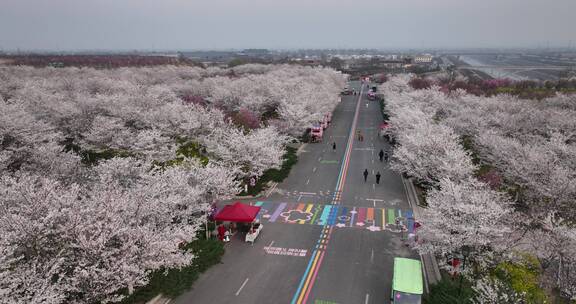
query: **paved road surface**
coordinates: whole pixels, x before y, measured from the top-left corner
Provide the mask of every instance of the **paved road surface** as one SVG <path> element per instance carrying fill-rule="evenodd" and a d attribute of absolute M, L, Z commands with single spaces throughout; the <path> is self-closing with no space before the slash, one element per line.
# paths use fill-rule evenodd
<path fill-rule="evenodd" d="M 298 162 L 288 177 L 269 197 L 249 201 L 263 208 L 259 216 L 264 226 L 262 233 L 254 245 L 243 243 L 239 234 L 227 245 L 223 263 L 215 266 L 200 277 L 192 290 L 171 302 L 176 304 L 193 303 L 301 303 L 389 303 L 393 258 L 397 256 L 418 257 L 402 243 L 395 221 L 396 217 L 409 218 L 411 213 L 400 177 L 377 159 L 380 149 L 389 150 L 387 143 L 377 135 L 381 117 L 377 101 L 367 101 L 365 86 L 363 96 L 344 96 L 333 114 L 332 124 L 326 131 L 323 143 L 307 144 L 301 151 Z M 380 184 L 375 184 L 375 174 L 378 170 L 382 176 Z M 359 129 L 365 140 L 360 143 L 355 135 Z M 363 179 L 364 168 L 371 172 L 366 183 Z M 360 83 L 354 82 L 350 85 L 360 91 Z M 336 151 L 331 150 L 333 141 L 337 146 Z"/>

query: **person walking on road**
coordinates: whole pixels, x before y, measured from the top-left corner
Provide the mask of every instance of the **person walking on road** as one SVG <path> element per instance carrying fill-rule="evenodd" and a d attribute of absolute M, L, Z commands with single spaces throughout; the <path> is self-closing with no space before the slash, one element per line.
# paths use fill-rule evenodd
<path fill-rule="evenodd" d="M 387 151 L 384 153 L 384 158 L 387 163 L 389 159 L 389 155 Z"/>
<path fill-rule="evenodd" d="M 382 162 L 384 154 L 384 151 L 381 149 L 378 155 L 379 155 L 379 159 L 381 163 Z"/>
<path fill-rule="evenodd" d="M 334 152 L 336 149 L 336 144 L 334 141 L 332 146 L 333 150 Z"/>
<path fill-rule="evenodd" d="M 369 174 L 367 169 L 365 169 L 363 173 L 365 183 L 367 180 L 368 174 Z"/>
<path fill-rule="evenodd" d="M 378 185 L 381 177 L 381 176 L 380 172 L 378 171 L 376 175 L 376 182 Z"/>

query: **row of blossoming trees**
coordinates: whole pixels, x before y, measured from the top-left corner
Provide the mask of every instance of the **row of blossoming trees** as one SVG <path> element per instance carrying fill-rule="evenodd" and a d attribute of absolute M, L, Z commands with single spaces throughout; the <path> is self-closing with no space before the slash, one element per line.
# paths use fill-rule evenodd
<path fill-rule="evenodd" d="M 183 243 L 193 240 L 213 200 L 228 198 L 237 193 L 241 179 L 261 175 L 264 170 L 280 166 L 286 143 L 327 112 L 331 112 L 339 101 L 338 93 L 345 83 L 345 76 L 330 69 L 287 66 L 246 65 L 230 69 L 208 69 L 168 66 L 149 68 L 124 68 L 112 70 L 8 67 L 0 69 L 0 296 L 3 303 L 89 303 L 121 300 L 120 290 L 132 290 L 147 283 L 149 273 L 158 269 L 188 265 L 194 256 L 179 249 Z"/>
<path fill-rule="evenodd" d="M 417 248 L 422 252 L 432 252 L 440 256 L 470 250 L 475 272 L 469 273 L 478 283 L 477 289 L 484 298 L 480 303 L 514 303 L 520 296 L 506 292 L 504 285 L 492 276 L 480 277 L 501 262 L 513 260 L 524 252 L 538 257 L 555 286 L 572 298 L 576 298 L 576 157 L 576 96 L 559 95 L 539 101 L 519 99 L 510 95 L 498 95 L 490 97 L 475 96 L 458 89 L 447 94 L 437 86 L 418 90 L 409 85 L 410 75 L 394 77 L 382 86 L 387 110 L 390 116 L 391 132 L 399 144 L 394 154 L 392 167 L 413 177 L 428 190 L 426 200 L 428 206 L 420 220 L 423 225 L 420 231 L 423 242 Z"/>

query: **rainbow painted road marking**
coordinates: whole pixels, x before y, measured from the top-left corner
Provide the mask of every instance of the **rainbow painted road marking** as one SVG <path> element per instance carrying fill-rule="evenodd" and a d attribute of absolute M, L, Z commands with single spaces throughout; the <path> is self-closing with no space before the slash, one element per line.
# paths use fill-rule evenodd
<path fill-rule="evenodd" d="M 338 205 L 306 203 L 280 203 L 263 201 L 259 201 L 254 204 L 262 208 L 256 217 L 262 222 L 307 225 L 316 225 L 340 228 L 352 228 L 367 229 L 371 231 L 398 231 L 396 224 L 396 218 L 403 219 L 402 224 L 403 230 L 407 230 L 411 233 L 414 228 L 413 212 L 410 210 L 405 210 L 393 208 L 351 207 L 342 205 Z"/>

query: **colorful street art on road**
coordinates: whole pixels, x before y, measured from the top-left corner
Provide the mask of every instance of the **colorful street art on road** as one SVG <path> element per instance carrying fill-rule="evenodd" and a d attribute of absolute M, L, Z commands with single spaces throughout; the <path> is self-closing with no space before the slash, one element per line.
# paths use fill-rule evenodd
<path fill-rule="evenodd" d="M 262 222 L 280 223 L 297 224 L 322 225 L 334 226 L 338 228 L 357 228 L 366 229 L 373 232 L 380 231 L 391 231 L 396 232 L 407 231 L 411 234 L 414 230 L 414 218 L 412 210 L 405 210 L 389 208 L 353 207 L 349 206 L 339 205 L 304 203 L 289 203 L 285 202 L 281 203 L 258 201 L 254 205 L 262 207 L 257 217 Z"/>

